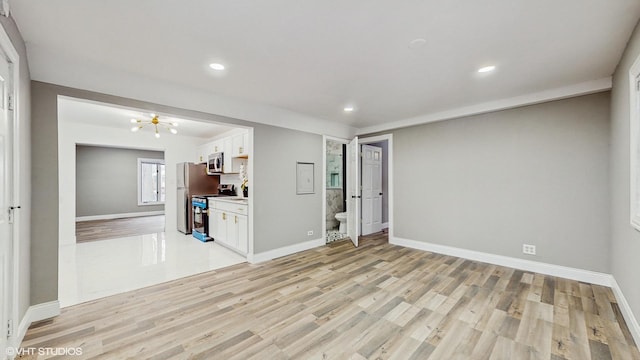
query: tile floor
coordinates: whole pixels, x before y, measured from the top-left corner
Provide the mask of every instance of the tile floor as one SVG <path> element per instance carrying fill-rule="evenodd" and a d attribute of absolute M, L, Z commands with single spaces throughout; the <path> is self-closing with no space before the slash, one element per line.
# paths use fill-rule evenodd
<path fill-rule="evenodd" d="M 120 293 L 244 262 L 245 258 L 213 242 L 202 243 L 191 236 L 178 233 L 164 233 L 159 233 L 60 246 L 59 258 L 59 300 L 62 307 L 66 307 L 95 299 Z"/>

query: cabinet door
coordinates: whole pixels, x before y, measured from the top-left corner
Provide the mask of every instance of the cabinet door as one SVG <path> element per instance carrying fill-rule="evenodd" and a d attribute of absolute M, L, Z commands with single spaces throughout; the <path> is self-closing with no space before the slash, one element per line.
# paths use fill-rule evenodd
<path fill-rule="evenodd" d="M 223 149 L 224 143 L 223 145 L 223 140 L 216 140 L 211 143 L 211 153 L 216 153 L 225 151 Z"/>
<path fill-rule="evenodd" d="M 228 244 L 227 223 L 228 214 L 223 211 L 215 210 L 216 216 L 216 225 L 217 227 L 216 232 L 218 236 L 217 240 L 224 244 Z"/>
<path fill-rule="evenodd" d="M 199 145 L 196 149 L 196 163 L 206 163 L 208 158 L 208 154 L 206 154 L 206 145 L 208 144 L 201 144 L 203 145 Z"/>
<path fill-rule="evenodd" d="M 244 143 L 244 139 L 243 134 L 239 134 L 232 137 L 232 144 L 233 148 L 232 152 L 232 156 L 236 157 L 245 154 Z"/>
<path fill-rule="evenodd" d="M 217 228 L 218 229 L 216 218 L 216 210 L 211 207 L 208 210 L 208 218 L 209 236 L 216 241 L 218 236 Z"/>
<path fill-rule="evenodd" d="M 242 215 L 237 215 L 238 221 L 238 249 L 241 253 L 246 254 L 248 253 L 248 216 Z"/>
<path fill-rule="evenodd" d="M 249 145 L 248 136 L 248 132 L 247 132 L 242 135 L 243 139 L 243 155 L 248 155 L 249 153 Z"/>
<path fill-rule="evenodd" d="M 233 138 L 229 137 L 224 139 L 224 149 L 223 172 L 226 173 L 233 173 L 234 171 L 233 167 L 232 154 L 233 146 L 232 139 Z"/>
<path fill-rule="evenodd" d="M 229 213 L 227 224 L 227 234 L 229 242 L 229 245 L 233 247 L 234 249 L 238 249 L 238 219 L 239 215 L 233 213 Z"/>

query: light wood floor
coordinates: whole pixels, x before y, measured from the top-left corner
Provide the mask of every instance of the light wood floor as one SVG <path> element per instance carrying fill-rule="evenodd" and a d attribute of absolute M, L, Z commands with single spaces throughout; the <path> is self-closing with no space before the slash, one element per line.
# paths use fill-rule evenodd
<path fill-rule="evenodd" d="M 155 233 L 164 232 L 165 220 L 165 215 L 160 215 L 156 216 L 149 216 L 115 219 L 87 221 L 76 222 L 76 243 L 133 236 Z"/>
<path fill-rule="evenodd" d="M 622 318 L 618 304 L 609 288 L 482 263 L 389 245 L 384 234 L 361 240 L 361 247 L 355 250 L 348 240 L 256 265 L 243 264 L 67 308 L 55 319 L 35 324 L 28 330 L 22 347 L 83 347 L 84 358 L 115 359 L 250 359 L 554 359 L 640 359 L 640 355 Z"/>

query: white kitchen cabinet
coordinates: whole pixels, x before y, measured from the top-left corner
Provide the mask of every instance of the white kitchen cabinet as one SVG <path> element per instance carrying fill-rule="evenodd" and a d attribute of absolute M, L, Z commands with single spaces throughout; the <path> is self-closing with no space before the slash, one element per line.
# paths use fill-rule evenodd
<path fill-rule="evenodd" d="M 214 153 L 223 152 L 224 144 L 223 138 L 219 140 L 213 141 L 211 144 L 211 153 Z"/>
<path fill-rule="evenodd" d="M 207 151 L 209 143 L 206 144 L 203 144 L 198 146 L 196 149 L 196 163 L 206 163 L 208 159 L 208 155 Z"/>
<path fill-rule="evenodd" d="M 245 156 L 248 154 L 245 145 L 248 141 L 245 141 L 245 134 L 239 134 L 232 137 L 232 156 L 235 157 Z"/>
<path fill-rule="evenodd" d="M 234 165 L 232 153 L 233 145 L 232 137 L 228 137 L 223 139 L 223 147 L 224 151 L 223 162 L 223 173 L 238 173 L 239 169 L 234 169 Z"/>
<path fill-rule="evenodd" d="M 248 251 L 248 205 L 242 202 L 234 201 L 217 200 L 216 198 L 209 198 L 210 203 L 209 214 L 210 212 L 209 231 L 213 239 L 222 245 L 240 253 L 246 255 Z"/>
<path fill-rule="evenodd" d="M 237 215 L 238 239 L 238 250 L 244 254 L 248 253 L 248 241 L 249 243 L 248 234 L 248 216 L 244 215 Z"/>

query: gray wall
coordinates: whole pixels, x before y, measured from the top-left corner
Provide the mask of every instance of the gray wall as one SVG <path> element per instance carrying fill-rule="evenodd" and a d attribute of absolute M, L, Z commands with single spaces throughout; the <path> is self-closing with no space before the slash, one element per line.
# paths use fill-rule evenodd
<path fill-rule="evenodd" d="M 388 223 L 388 196 L 389 192 L 388 187 L 388 174 L 389 170 L 388 165 L 388 141 L 385 140 L 381 142 L 368 144 L 368 145 L 377 146 L 382 148 L 382 190 L 383 194 L 382 199 L 382 223 Z"/>
<path fill-rule="evenodd" d="M 630 306 L 636 317 L 640 316 L 640 286 L 638 286 L 638 273 L 640 273 L 640 234 L 630 226 L 630 220 L 630 119 L 629 82 L 628 84 L 629 69 L 635 60 L 640 54 L 640 29 L 637 25 L 614 75 L 613 80 L 611 111 L 611 153 L 610 166 L 611 188 L 611 263 L 612 273 L 623 292 Z"/>
<path fill-rule="evenodd" d="M 93 146 L 76 145 L 76 213 L 77 217 L 155 211 L 164 211 L 164 205 L 138 205 L 138 176 L 137 172 L 138 158 L 163 159 L 165 154 L 161 151 L 153 151 Z"/>
<path fill-rule="evenodd" d="M 33 230 L 35 240 L 31 249 L 32 276 L 31 289 L 32 304 L 37 304 L 57 299 L 58 259 L 58 201 L 59 197 L 57 175 L 43 176 L 41 174 L 57 174 L 58 167 L 57 122 L 57 99 L 59 95 L 85 99 L 141 109 L 151 112 L 169 113 L 181 117 L 193 118 L 254 127 L 254 184 L 250 184 L 254 207 L 254 246 L 257 253 L 310 240 L 320 238 L 322 211 L 321 188 L 322 136 L 303 132 L 254 123 L 216 115 L 165 106 L 136 100 L 32 81 L 33 155 L 33 170 L 41 177 L 33 176 L 38 185 L 33 187 L 33 196 L 39 200 L 39 211 L 34 213 Z M 295 177 L 296 161 L 312 162 L 316 163 L 315 184 L 315 195 L 295 195 Z M 307 236 L 308 229 L 314 231 L 314 236 Z"/>
<path fill-rule="evenodd" d="M 0 24 L 8 35 L 20 58 L 19 69 L 19 81 L 18 85 L 19 96 L 17 112 L 18 116 L 18 122 L 19 138 L 13 140 L 18 142 L 20 157 L 17 169 L 20 179 L 25 179 L 20 184 L 18 204 L 22 207 L 19 213 L 19 230 L 18 259 L 19 263 L 18 282 L 18 313 L 19 319 L 14 319 L 14 327 L 18 325 L 30 305 L 30 249 L 32 236 L 31 225 L 32 219 L 31 208 L 31 144 L 30 138 L 31 124 L 31 102 L 30 77 L 25 44 L 13 19 L 0 16 Z"/>
<path fill-rule="evenodd" d="M 402 238 L 596 271 L 609 272 L 609 200 L 608 179 L 610 93 L 596 94 L 419 126 L 394 131 L 394 208 L 395 236 Z M 537 256 L 522 254 L 522 243 L 537 245 Z"/>

